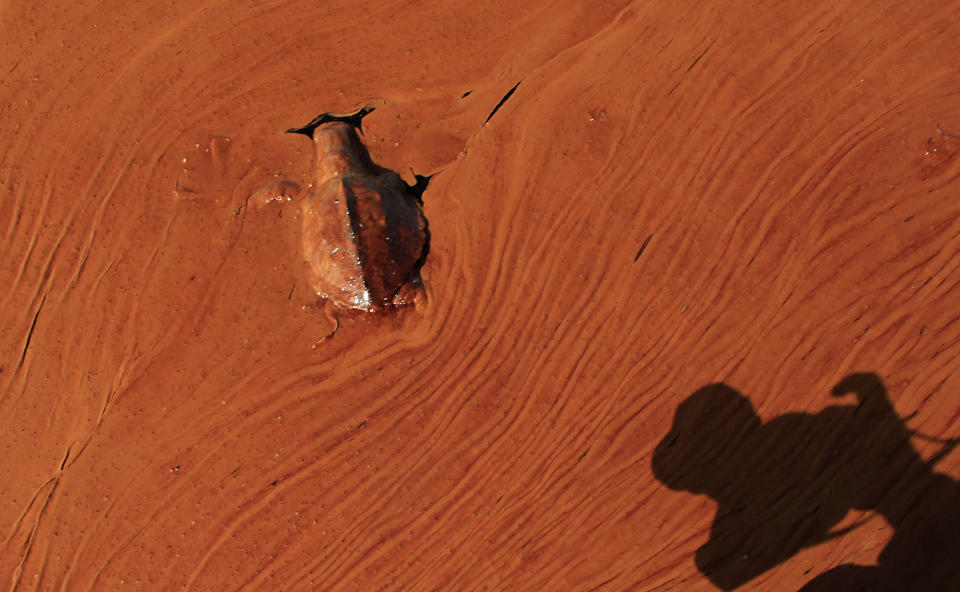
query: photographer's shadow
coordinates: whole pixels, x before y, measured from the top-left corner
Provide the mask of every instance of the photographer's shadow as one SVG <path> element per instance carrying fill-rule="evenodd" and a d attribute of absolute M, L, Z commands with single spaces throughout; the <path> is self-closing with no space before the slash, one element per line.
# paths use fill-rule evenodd
<path fill-rule="evenodd" d="M 696 552 L 696 566 L 719 588 L 731 591 L 804 549 L 847 534 L 861 525 L 835 528 L 851 509 L 876 511 L 895 531 L 875 566 L 845 564 L 826 571 L 804 586 L 802 591 L 960 591 L 960 484 L 932 468 L 955 446 L 956 440 L 942 442 L 941 452 L 925 462 L 909 442 L 912 434 L 891 405 L 883 382 L 874 374 L 851 374 L 833 389 L 834 397 L 855 394 L 859 404 L 831 406 L 816 414 L 790 413 L 763 423 L 746 397 L 725 384 L 713 384 L 697 390 L 678 407 L 671 431 L 660 442 L 652 458 L 655 476 L 672 489 L 709 495 L 719 503 L 709 541 Z"/>

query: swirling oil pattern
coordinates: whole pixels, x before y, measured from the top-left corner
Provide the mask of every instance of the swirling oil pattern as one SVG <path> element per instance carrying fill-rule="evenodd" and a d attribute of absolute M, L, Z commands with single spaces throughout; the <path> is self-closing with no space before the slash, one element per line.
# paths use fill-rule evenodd
<path fill-rule="evenodd" d="M 892 549 L 906 562 L 913 504 L 900 497 L 928 482 L 948 493 L 960 477 L 960 454 L 947 444 L 960 434 L 960 6 L 955 2 L 648 1 L 572 2 L 119 2 L 5 4 L 0 11 L 0 452 L 0 585 L 10 590 L 626 591 L 795 590 L 887 562 Z M 313 152 L 304 140 L 283 132 L 326 111 L 348 112 L 361 104 L 377 108 L 363 120 L 363 139 L 375 162 L 414 183 L 414 174 L 432 177 L 422 199 L 431 234 L 423 303 L 387 314 L 344 317 L 334 335 L 306 281 L 298 200 L 310 190 Z M 811 452 L 820 431 L 785 433 L 782 417 L 810 429 L 835 426 L 823 442 L 855 442 L 839 429 L 882 434 L 903 470 L 865 502 L 837 505 L 799 541 L 783 534 L 800 512 L 786 493 L 747 520 L 729 492 L 753 492 L 731 468 L 779 465 L 775 474 L 805 477 L 809 467 L 834 466 Z M 721 385 L 742 411 L 744 435 L 709 414 L 695 438 L 661 459 L 698 458 L 690 442 L 735 442 L 725 456 L 744 463 L 695 462 L 696 475 L 659 463 L 685 400 L 709 385 Z M 872 431 L 856 414 L 856 395 L 830 390 L 850 375 L 882 381 L 888 430 Z M 784 545 L 737 572 L 723 558 L 765 546 L 741 531 L 718 541 L 714 522 L 761 525 L 768 515 Z"/>

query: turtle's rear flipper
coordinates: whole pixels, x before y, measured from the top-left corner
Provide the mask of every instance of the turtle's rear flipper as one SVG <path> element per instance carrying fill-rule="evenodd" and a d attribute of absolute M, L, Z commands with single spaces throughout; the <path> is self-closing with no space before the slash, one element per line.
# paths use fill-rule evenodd
<path fill-rule="evenodd" d="M 323 113 L 315 118 L 305 126 L 298 128 L 291 128 L 286 130 L 287 133 L 297 133 L 306 135 L 312 138 L 314 129 L 322 124 L 332 122 L 343 122 L 348 123 L 362 132 L 362 118 L 374 110 L 374 107 L 368 105 L 351 114 L 345 115 L 340 115 L 332 113 Z"/>

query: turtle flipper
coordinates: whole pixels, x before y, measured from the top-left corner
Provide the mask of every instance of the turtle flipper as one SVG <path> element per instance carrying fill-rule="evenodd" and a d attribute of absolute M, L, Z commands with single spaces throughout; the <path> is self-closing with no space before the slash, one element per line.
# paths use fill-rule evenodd
<path fill-rule="evenodd" d="M 362 119 L 376 108 L 367 105 L 355 112 L 347 115 L 340 115 L 332 113 L 323 113 L 304 126 L 299 128 L 291 128 L 286 130 L 287 133 L 298 133 L 312 137 L 314 129 L 325 123 L 334 122 L 343 122 L 348 123 L 362 132 Z"/>

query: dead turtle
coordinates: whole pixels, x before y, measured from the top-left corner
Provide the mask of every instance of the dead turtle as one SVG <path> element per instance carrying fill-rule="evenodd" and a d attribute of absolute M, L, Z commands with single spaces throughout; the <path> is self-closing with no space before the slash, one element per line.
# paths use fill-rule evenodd
<path fill-rule="evenodd" d="M 302 241 L 303 255 L 308 265 L 311 285 L 316 295 L 335 309 L 380 312 L 412 303 L 424 288 L 419 273 L 427 255 L 429 236 L 426 220 L 421 209 L 422 195 L 430 178 L 417 175 L 415 186 L 407 185 L 397 173 L 374 164 L 360 137 L 361 120 L 374 109 L 366 107 L 347 115 L 323 113 L 305 126 L 286 131 L 310 136 L 315 144 L 314 188 L 301 205 L 303 225 Z"/>

